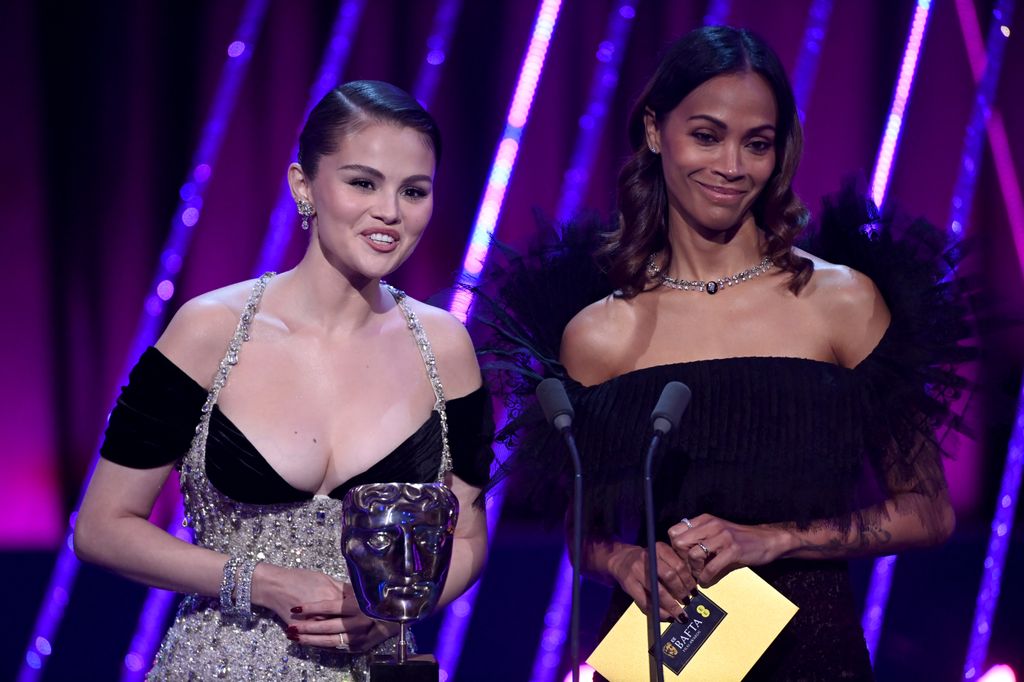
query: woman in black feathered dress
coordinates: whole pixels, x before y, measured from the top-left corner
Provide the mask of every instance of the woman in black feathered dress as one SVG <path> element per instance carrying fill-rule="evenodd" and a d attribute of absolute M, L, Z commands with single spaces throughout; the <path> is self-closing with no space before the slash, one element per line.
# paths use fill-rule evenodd
<path fill-rule="evenodd" d="M 586 527 L 585 571 L 616 586 L 609 623 L 633 600 L 644 610 L 650 598 L 641 528 L 640 462 L 649 436 L 649 415 L 666 381 L 683 381 L 693 392 L 693 400 L 655 467 L 661 618 L 676 616 L 694 587 L 711 585 L 734 568 L 750 566 L 800 607 L 798 613 L 750 673 L 747 679 L 870 680 L 872 671 L 848 580 L 847 560 L 940 543 L 955 527 L 935 431 L 953 420 L 948 405 L 960 384 L 953 367 L 969 355 L 955 284 L 948 282 L 943 241 L 920 224 L 901 231 L 878 222 L 870 205 L 849 192 L 827 205 L 818 237 L 821 258 L 793 245 L 807 222 L 807 212 L 791 188 L 803 137 L 790 84 L 776 56 L 760 39 L 743 30 L 714 26 L 689 33 L 672 46 L 635 105 L 628 126 L 634 152 L 619 174 L 619 220 L 600 238 L 599 269 L 589 264 L 587 228 L 571 228 L 562 243 L 514 259 L 496 276 L 502 292 L 489 313 L 499 368 L 516 370 L 504 376 L 514 418 L 505 433 L 515 447 L 509 467 L 526 493 L 543 502 L 567 500 L 568 466 L 526 397 L 543 374 L 565 378 L 577 411 L 576 428 L 584 460 Z M 873 503 L 856 495 L 864 463 L 875 473 L 880 493 Z"/>

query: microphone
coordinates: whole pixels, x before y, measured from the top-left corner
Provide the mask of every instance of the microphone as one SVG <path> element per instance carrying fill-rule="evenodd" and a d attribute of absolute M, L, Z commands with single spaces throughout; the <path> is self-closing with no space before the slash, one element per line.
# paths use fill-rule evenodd
<path fill-rule="evenodd" d="M 573 529 L 571 561 L 572 567 L 571 613 L 570 624 L 570 655 L 573 682 L 579 682 L 579 640 L 580 564 L 582 548 L 582 473 L 580 459 L 571 427 L 574 416 L 574 411 L 563 385 L 557 378 L 550 377 L 541 381 L 536 390 L 536 395 L 547 420 L 562 436 L 570 455 L 574 471 Z"/>
<path fill-rule="evenodd" d="M 560 434 L 570 427 L 575 414 L 563 384 L 556 378 L 550 377 L 540 382 L 536 390 L 536 395 L 547 420 Z"/>
<path fill-rule="evenodd" d="M 665 386 L 651 416 L 653 429 L 664 436 L 676 428 L 683 413 L 687 408 L 691 398 L 691 392 L 687 385 L 677 381 L 672 381 Z"/>
<path fill-rule="evenodd" d="M 649 609 L 647 614 L 649 649 L 653 653 L 651 680 L 663 681 L 663 654 L 658 642 L 660 633 L 659 622 L 660 606 L 659 602 L 656 545 L 654 522 L 655 517 L 651 469 L 654 455 L 658 449 L 663 438 L 678 426 L 679 421 L 691 398 L 691 391 L 685 384 L 673 380 L 665 386 L 651 415 L 652 426 L 654 431 L 643 465 L 643 475 L 648 568 L 648 577 L 650 589 Z"/>

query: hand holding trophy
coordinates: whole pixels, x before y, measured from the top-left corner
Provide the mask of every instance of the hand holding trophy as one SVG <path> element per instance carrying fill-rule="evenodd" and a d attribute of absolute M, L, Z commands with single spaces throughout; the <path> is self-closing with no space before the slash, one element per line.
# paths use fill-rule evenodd
<path fill-rule="evenodd" d="M 341 546 L 360 608 L 372 618 L 401 624 L 397 658 L 371 663 L 371 682 L 390 680 L 438 680 L 438 667 L 434 659 L 412 661 L 408 659 L 407 626 L 427 616 L 435 607 L 444 588 L 452 553 L 454 532 L 459 510 L 457 497 L 442 483 L 377 483 L 357 486 L 346 495 L 342 505 L 343 528 Z"/>

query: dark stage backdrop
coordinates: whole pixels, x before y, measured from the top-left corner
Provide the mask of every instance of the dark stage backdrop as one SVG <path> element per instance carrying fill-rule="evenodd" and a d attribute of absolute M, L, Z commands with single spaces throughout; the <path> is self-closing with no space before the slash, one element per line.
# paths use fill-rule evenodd
<path fill-rule="evenodd" d="M 0 146 L 3 156 L 0 202 L 6 310 L 0 332 L 0 505 L 0 548 L 48 556 L 58 546 L 96 448 L 174 212 L 244 5 L 243 0 L 70 3 L 17 1 L 0 4 L 0 41 L 4 102 L 0 110 Z M 272 0 L 238 98 L 168 313 L 198 293 L 251 277 L 338 4 L 335 0 Z M 483 191 L 538 4 L 532 0 L 464 0 L 431 107 L 444 132 L 444 155 L 437 179 L 434 220 L 418 250 L 391 281 L 419 298 L 428 298 L 453 283 Z M 910 0 L 835 0 L 806 111 L 806 148 L 796 187 L 812 209 L 849 174 L 871 175 L 914 5 Z M 607 0 L 564 0 L 497 230 L 498 238 L 521 247 L 536 233 L 535 213 L 554 215 L 612 3 Z M 991 17 L 991 0 L 936 0 L 889 193 L 909 212 L 946 223 L 975 88 L 958 12 L 973 10 L 984 36 Z M 978 373 L 994 388 L 974 412 L 978 444 L 964 447 L 948 470 L 964 528 L 982 534 L 989 520 L 1006 446 L 1024 353 L 1021 336 L 1000 332 L 985 339 L 989 360 Z M 704 1 L 640 0 L 582 206 L 604 214 L 613 210 L 616 169 L 628 152 L 624 129 L 629 107 L 668 41 L 701 23 L 711 4 Z M 412 91 L 425 56 L 438 0 L 368 0 L 341 79 L 386 79 Z M 1024 312 L 1021 265 L 991 154 L 985 146 L 969 228 L 986 263 L 979 273 L 993 300 L 1012 315 Z M 736 0 L 728 5 L 727 22 L 756 30 L 772 44 L 792 74 L 812 2 Z M 1016 176 L 1024 178 L 1024 91 L 1019 87 L 1024 48 L 1017 34 L 1010 38 L 995 103 L 1001 111 Z M 954 589 L 974 593 L 981 550 L 971 550 L 966 582 Z M 296 262 L 306 241 L 296 221 L 285 264 Z M 14 648 L 22 647 L 36 604 L 27 598 Z M 955 647 L 962 651 L 967 624 L 960 624 Z M 550 586 L 536 592 L 541 613 Z"/>

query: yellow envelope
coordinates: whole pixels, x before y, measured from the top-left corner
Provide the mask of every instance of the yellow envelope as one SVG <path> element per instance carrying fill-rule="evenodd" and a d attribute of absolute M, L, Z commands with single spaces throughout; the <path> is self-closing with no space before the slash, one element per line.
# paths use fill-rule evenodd
<path fill-rule="evenodd" d="M 725 614 L 719 614 L 717 624 L 704 630 L 706 638 L 678 674 L 665 665 L 664 680 L 695 682 L 725 682 L 742 679 L 798 610 L 794 604 L 747 567 L 730 573 L 715 585 L 699 591 Z M 647 618 L 634 602 L 592 653 L 587 662 L 612 682 L 649 682 L 650 656 L 648 649 Z M 665 643 L 665 654 L 678 654 L 683 647 Z M 688 610 L 693 618 L 701 619 L 701 615 L 694 613 L 692 603 Z M 661 633 L 665 633 L 671 623 L 660 623 Z M 686 642 L 686 634 L 680 636 Z"/>

